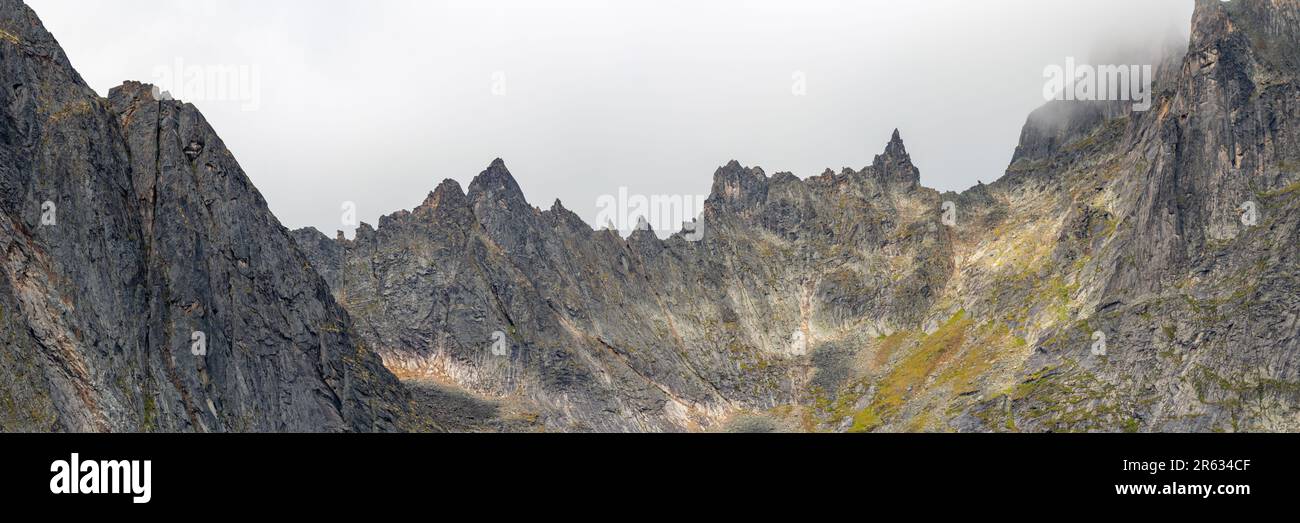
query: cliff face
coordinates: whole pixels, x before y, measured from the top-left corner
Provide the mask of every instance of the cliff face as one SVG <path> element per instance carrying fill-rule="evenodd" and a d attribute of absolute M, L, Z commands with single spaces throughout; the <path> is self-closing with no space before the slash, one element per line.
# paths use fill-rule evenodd
<path fill-rule="evenodd" d="M 673 430 L 708 426 L 739 408 L 771 408 L 806 400 L 812 375 L 810 340 L 866 343 L 874 333 L 918 322 L 952 267 L 941 253 L 950 249 L 937 219 L 938 193 L 915 188 L 916 172 L 897 137 L 874 167 L 801 181 L 788 173 L 771 177 L 733 162 L 716 172 L 714 196 L 706 202 L 704 241 L 690 243 L 681 234 L 663 242 L 648 231 L 638 231 L 626 240 L 609 231 L 595 231 L 558 203 L 545 212 L 529 206 L 502 162 L 496 161 L 474 180 L 466 194 L 453 182 L 445 182 L 416 209 L 383 217 L 377 230 L 363 224 L 354 241 L 329 241 L 312 229 L 294 233 L 321 270 L 335 275 L 336 296 L 352 314 L 358 331 L 400 375 L 435 378 L 494 396 L 520 398 L 546 428 L 565 430 Z M 508 355 L 493 354 L 494 331 L 505 335 Z"/>
<path fill-rule="evenodd" d="M 701 242 L 638 231 L 626 239 L 590 228 L 557 203 L 545 212 L 529 205 L 505 166 L 497 160 L 464 191 L 446 181 L 419 207 L 382 218 L 376 230 L 364 224 L 353 241 L 331 240 L 313 229 L 293 233 L 355 320 L 357 331 L 400 376 L 437 382 L 507 402 L 536 428 L 555 430 L 696 430 L 705 429 L 1058 431 L 1300 430 L 1298 225 L 1300 146 L 1297 84 L 1300 6 L 1295 0 L 1199 1 L 1188 51 L 1168 58 L 1157 68 L 1152 110 L 1134 113 L 1126 102 L 1054 102 L 1031 116 L 1006 176 L 992 184 L 944 195 L 919 186 L 919 175 L 897 132 L 871 166 L 803 179 L 731 163 L 716 171 Z"/>
<path fill-rule="evenodd" d="M 0 430 L 63 431 L 589 430 L 1266 431 L 1300 431 L 1300 282 L 1295 245 L 1300 236 L 1300 0 L 1198 0 L 1190 45 L 1158 68 L 1151 111 L 1133 113 L 1127 103 L 1051 103 L 1030 116 L 1005 177 L 958 194 L 928 190 L 897 131 L 869 166 L 802 179 L 732 162 L 718 169 L 697 230 L 662 240 L 645 230 L 627 237 L 593 229 L 557 202 L 547 211 L 530 206 L 504 163 L 497 159 L 465 189 L 445 181 L 418 207 L 361 227 L 353 241 L 283 228 L 200 113 L 188 103 L 155 100 L 148 85 L 128 82 L 101 99 L 86 86 L 32 12 L 17 0 L 0 0 L 0 340 Z"/>
<path fill-rule="evenodd" d="M 409 406 L 409 394 L 351 334 L 349 320 L 224 145 L 192 105 L 153 99 L 150 86 L 129 82 L 102 99 L 86 86 L 33 12 L 18 0 L 0 0 L 0 209 L 0 427 L 2 431 L 285 431 L 396 430 Z"/>
<path fill-rule="evenodd" d="M 1297 258 L 1300 146 L 1296 51 L 1300 49 L 1300 4 L 1293 0 L 1233 2 L 1199 1 L 1194 15 L 1192 36 L 1186 56 L 1160 77 L 1159 96 L 1153 110 L 1103 122 L 1090 138 L 1062 147 L 1041 164 L 1023 164 L 1021 168 L 1060 182 L 1071 206 L 1055 256 L 1062 262 L 1073 261 L 1078 270 L 1055 269 L 1069 286 L 1066 322 L 1051 332 L 1026 363 L 1015 392 L 1002 399 L 981 404 L 973 411 L 982 421 L 963 427 L 984 428 L 1001 423 L 1035 431 L 1091 428 L 1196 431 L 1225 430 L 1298 430 L 1300 391 Z M 1079 357 L 1078 347 L 1092 343 L 1088 336 L 1097 331 L 1107 336 L 1108 350 L 1105 358 Z"/>

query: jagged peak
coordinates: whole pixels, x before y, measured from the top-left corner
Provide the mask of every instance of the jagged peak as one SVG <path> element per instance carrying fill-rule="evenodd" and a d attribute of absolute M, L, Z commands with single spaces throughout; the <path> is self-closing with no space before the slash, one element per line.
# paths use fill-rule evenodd
<path fill-rule="evenodd" d="M 662 243 L 662 241 L 652 228 L 644 216 L 638 216 L 636 224 L 626 240 L 631 245 L 647 245 L 645 244 L 656 245 Z"/>
<path fill-rule="evenodd" d="M 380 217 L 378 223 L 378 229 L 386 229 L 400 223 L 407 222 L 412 214 L 412 212 L 407 210 L 399 210 Z"/>
<path fill-rule="evenodd" d="M 368 223 L 363 221 L 354 229 L 354 242 L 365 242 L 374 241 L 376 234 L 376 229 Z"/>
<path fill-rule="evenodd" d="M 451 179 L 444 179 L 433 191 L 429 193 L 423 202 L 409 213 L 402 213 L 400 219 L 412 218 L 419 222 L 436 224 L 443 227 L 450 227 L 454 224 L 463 224 L 472 219 L 472 209 L 466 194 L 462 191 L 459 183 Z"/>
<path fill-rule="evenodd" d="M 771 179 L 772 184 L 797 183 L 801 181 L 796 175 L 788 171 L 781 171 L 774 174 Z"/>
<path fill-rule="evenodd" d="M 126 81 L 118 86 L 111 88 L 109 92 L 109 98 L 113 98 L 117 96 L 123 96 L 135 99 L 141 99 L 148 95 L 148 99 L 153 99 L 152 91 L 156 87 L 150 84 L 135 81 Z"/>
<path fill-rule="evenodd" d="M 150 83 L 128 80 L 117 86 L 110 89 L 108 99 L 128 100 L 132 104 L 146 102 L 150 103 L 157 102 L 171 102 L 181 105 L 188 105 L 182 100 L 175 98 L 170 92 L 162 90 L 159 86 Z"/>
<path fill-rule="evenodd" d="M 434 194 L 446 192 L 455 192 L 463 195 L 464 193 L 460 185 L 456 180 L 448 178 L 443 180 L 435 189 Z"/>
<path fill-rule="evenodd" d="M 758 178 L 767 178 L 765 171 L 760 166 L 750 167 L 746 167 L 736 160 L 732 159 L 723 166 L 719 167 L 715 172 L 715 178 L 721 175 L 734 174 L 747 175 Z"/>
<path fill-rule="evenodd" d="M 313 226 L 306 226 L 297 229 L 291 230 L 290 233 L 293 237 L 297 239 L 310 237 L 313 241 L 327 241 L 330 239 L 321 231 Z"/>
<path fill-rule="evenodd" d="M 883 183 L 898 183 L 913 187 L 919 186 L 919 170 L 913 164 L 902 139 L 899 130 L 895 128 L 882 154 L 875 156 L 872 164 L 872 168 L 879 181 Z"/>
<path fill-rule="evenodd" d="M 554 225 L 558 226 L 562 226 L 576 232 L 581 231 L 587 232 L 592 230 L 591 226 L 584 221 L 575 213 L 564 207 L 563 203 L 557 198 L 553 203 L 549 210 L 543 211 L 542 215 Z"/>
<path fill-rule="evenodd" d="M 448 203 L 459 204 L 465 202 L 465 193 L 463 192 L 459 183 L 452 179 L 444 179 L 435 189 L 428 194 L 426 198 L 417 209 L 422 208 L 435 208 Z"/>
<path fill-rule="evenodd" d="M 736 160 L 732 160 L 715 171 L 709 198 L 706 202 L 706 206 L 712 206 L 725 202 L 730 207 L 741 209 L 758 204 L 765 200 L 768 183 L 768 177 L 761 167 L 746 168 Z"/>
<path fill-rule="evenodd" d="M 495 158 L 488 167 L 471 181 L 467 195 L 470 201 L 477 202 L 485 200 L 492 201 L 506 201 L 526 204 L 526 199 L 521 189 L 501 158 Z"/>
<path fill-rule="evenodd" d="M 907 151 L 898 129 L 895 128 L 882 154 L 876 156 L 877 162 L 882 158 L 889 159 L 893 159 L 906 160 L 910 162 L 910 156 Z"/>

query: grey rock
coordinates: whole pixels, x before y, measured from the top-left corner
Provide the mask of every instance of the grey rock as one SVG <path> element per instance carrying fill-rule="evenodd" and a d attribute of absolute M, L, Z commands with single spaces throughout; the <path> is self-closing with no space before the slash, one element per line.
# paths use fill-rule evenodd
<path fill-rule="evenodd" d="M 410 406 L 409 392 L 351 334 L 350 320 L 218 137 L 193 105 L 154 99 L 152 86 L 128 82 L 102 100 L 87 88 L 33 12 L 18 0 L 0 0 L 0 109 L 0 242 L 5 253 L 0 274 L 0 336 L 6 341 L 0 365 L 0 431 L 350 431 L 400 430 Z M 55 220 L 44 222 L 42 204 L 55 204 Z"/>
<path fill-rule="evenodd" d="M 32 12 L 16 0 L 0 0 L 0 276 L 0 429 L 39 431 L 317 431 L 321 430 L 596 431 L 1300 431 L 1300 279 L 1295 246 L 1300 237 L 1300 0 L 1197 1 L 1189 47 L 1165 57 L 1156 71 L 1152 110 L 1134 113 L 1125 102 L 1052 102 L 1029 116 L 1005 176 L 957 194 L 927 189 L 897 130 L 870 166 L 801 179 L 732 161 L 717 170 L 700 221 L 703 238 L 593 230 L 557 200 L 547 211 L 531 206 L 502 160 L 494 160 L 467 188 L 443 181 L 420 206 L 359 226 L 354 240 L 282 228 L 224 145 L 191 104 L 154 97 L 152 86 L 127 82 L 102 100 L 86 87 Z M 204 332 L 206 354 L 194 353 L 195 331 Z M 1254 224 L 1241 219 L 1247 201 L 1258 211 Z M 945 201 L 956 208 L 955 221 L 945 220 Z"/>
<path fill-rule="evenodd" d="M 636 229 L 626 240 L 609 231 L 593 231 L 557 203 L 547 212 L 531 206 L 499 158 L 475 179 L 466 195 L 448 181 L 421 207 L 382 218 L 379 229 L 361 228 L 355 241 L 329 240 L 311 229 L 294 233 L 358 324 L 358 332 L 401 376 L 434 378 L 489 398 L 507 398 L 532 407 L 546 430 L 666 431 L 758 426 L 752 420 L 773 417 L 802 430 L 1066 431 L 1173 430 L 1300 430 L 1297 330 L 1297 140 L 1297 1 L 1198 1 L 1190 47 L 1170 54 L 1156 68 L 1152 110 L 1132 113 L 1129 102 L 1052 102 L 1030 116 L 1005 177 L 958 194 L 925 189 L 897 130 L 870 166 L 801 179 L 731 162 L 717 170 L 702 218 L 707 234 L 697 243 Z M 1242 226 L 1239 207 L 1247 199 L 1260 205 L 1260 224 Z M 490 347 L 497 330 L 510 338 L 510 358 L 492 357 Z M 951 227 L 940 221 L 943 201 L 955 203 L 958 219 Z M 1093 356 L 1094 332 L 1107 337 L 1106 356 Z"/>

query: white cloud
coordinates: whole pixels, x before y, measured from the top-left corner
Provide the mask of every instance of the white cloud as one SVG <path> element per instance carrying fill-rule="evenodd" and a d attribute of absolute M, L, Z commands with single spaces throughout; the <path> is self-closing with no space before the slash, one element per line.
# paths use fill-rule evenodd
<path fill-rule="evenodd" d="M 1041 103 L 1043 66 L 1104 49 L 1140 44 L 1169 30 L 1185 33 L 1193 6 L 1190 0 L 1072 2 L 1061 0 L 863 2 L 855 1 L 465 1 L 379 0 L 360 2 L 292 0 L 29 0 L 88 82 L 102 94 L 125 79 L 148 81 L 154 69 L 182 57 L 187 64 L 258 66 L 262 74 L 260 110 L 243 113 L 238 103 L 198 103 L 287 227 L 314 225 L 329 234 L 339 226 L 339 202 L 356 201 L 361 219 L 374 224 L 380 214 L 414 206 L 445 177 L 467 182 L 497 156 L 504 158 L 532 203 L 546 208 L 557 197 L 587 220 L 595 220 L 597 196 L 624 186 L 644 194 L 706 194 L 714 168 L 730 159 L 806 177 L 830 168 L 866 166 L 898 126 L 927 186 L 958 190 L 997 178 L 1005 168 L 1027 113 Z M 794 71 L 806 73 L 806 96 L 792 96 L 791 79 Z M 494 97 L 491 88 L 494 72 L 505 73 L 507 95 Z"/>

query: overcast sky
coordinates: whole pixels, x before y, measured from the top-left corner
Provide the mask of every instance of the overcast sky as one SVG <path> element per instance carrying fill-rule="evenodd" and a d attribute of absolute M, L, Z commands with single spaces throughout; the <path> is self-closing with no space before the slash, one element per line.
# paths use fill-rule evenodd
<path fill-rule="evenodd" d="M 180 65 L 242 70 L 248 91 L 192 101 L 205 113 L 286 227 L 314 226 L 331 235 L 340 226 L 341 202 L 355 201 L 361 220 L 375 224 L 379 215 L 414 207 L 445 177 L 467 184 L 496 157 L 503 158 L 532 204 L 547 209 L 556 198 L 591 223 L 598 214 L 597 199 L 627 186 L 633 194 L 708 194 L 714 169 L 730 160 L 806 178 L 826 169 L 867 166 L 898 127 L 927 187 L 956 190 L 998 178 L 1007 166 L 1027 114 L 1043 102 L 1044 67 L 1072 57 L 1084 62 L 1104 49 L 1151 46 L 1173 34 L 1185 41 L 1193 0 L 656 1 L 218 0 L 27 0 L 64 47 L 74 66 L 101 96 L 126 79 L 160 83 Z M 170 87 L 183 100 L 185 87 Z"/>

